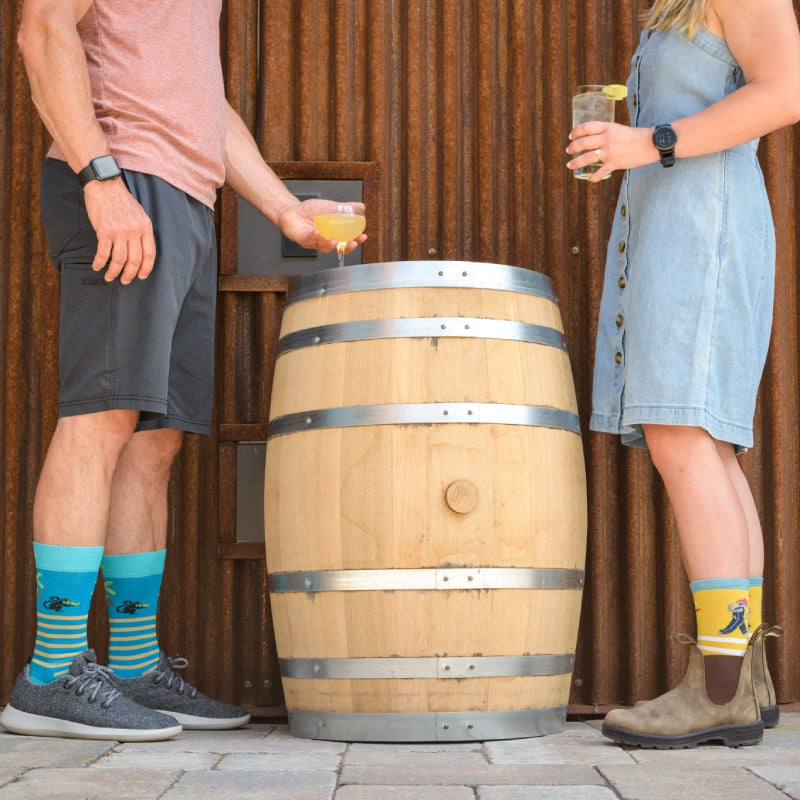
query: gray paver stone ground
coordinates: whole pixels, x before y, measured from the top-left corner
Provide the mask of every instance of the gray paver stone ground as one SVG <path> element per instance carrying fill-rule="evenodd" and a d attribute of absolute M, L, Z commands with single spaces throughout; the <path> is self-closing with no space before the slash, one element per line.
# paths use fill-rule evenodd
<path fill-rule="evenodd" d="M 727 763 L 716 769 L 707 764 L 698 765 L 673 763 L 640 765 L 628 767 L 621 766 L 601 767 L 600 772 L 616 790 L 621 798 L 634 798 L 638 800 L 734 800 L 786 800 L 786 795 L 745 768 L 737 768 Z"/>
<path fill-rule="evenodd" d="M 169 791 L 164 794 L 162 800 L 333 800 L 336 784 L 336 773 L 306 771 L 300 772 L 271 772 L 268 779 L 263 771 L 240 771 L 222 772 L 208 771 L 186 773 Z"/>
<path fill-rule="evenodd" d="M 340 784 L 413 785 L 463 785 L 476 787 L 483 785 L 583 785 L 603 784 L 603 780 L 593 768 L 586 766 L 490 765 L 461 767 L 456 764 L 446 767 L 440 767 L 433 761 L 414 770 L 410 768 L 398 769 L 393 765 L 369 767 L 345 766 L 340 775 Z"/>
<path fill-rule="evenodd" d="M 710 746 L 678 751 L 650 751 L 612 745 L 599 734 L 599 721 L 569 723 L 562 734 L 525 740 L 462 743 L 353 744 L 300 739 L 289 735 L 287 725 L 251 724 L 240 730 L 217 732 L 188 731 L 167 742 L 129 744 L 16 736 L 0 732 L 0 800 L 295 800 L 626 800 L 800 800 L 800 713 L 787 713 L 778 728 L 766 732 L 762 745 L 738 749 Z"/>
<path fill-rule="evenodd" d="M 475 800 L 476 795 L 473 789 L 462 786 L 421 786 L 409 787 L 387 786 L 345 786 L 337 790 L 334 800 Z"/>
<path fill-rule="evenodd" d="M 20 736 L 4 732 L 0 728 L 0 768 L 38 768 L 79 767 L 93 762 L 102 755 L 114 749 L 116 742 L 94 740 L 61 739 L 46 737 L 34 737 Z"/>
<path fill-rule="evenodd" d="M 22 768 L 18 769 L 8 768 L 0 768 L 0 787 L 9 782 L 17 778 L 23 770 Z"/>
<path fill-rule="evenodd" d="M 789 763 L 762 765 L 755 766 L 750 769 L 753 773 L 772 784 L 792 798 L 800 798 L 800 749 L 798 749 Z"/>
<path fill-rule="evenodd" d="M 225 756 L 213 753 L 208 754 L 200 753 L 148 753 L 126 752 L 112 752 L 99 759 L 95 764 L 91 765 L 92 769 L 122 769 L 174 771 L 208 770 L 216 767 Z"/>
<path fill-rule="evenodd" d="M 161 796 L 180 776 L 178 772 L 74 769 L 35 769 L 27 772 L 17 781 L 0 787 L 0 800 L 111 800 L 152 800 Z"/>
<path fill-rule="evenodd" d="M 529 786 L 523 787 L 500 786 L 496 787 L 479 787 L 477 800 L 617 800 L 617 796 L 614 791 L 606 787 L 596 786 Z"/>
<path fill-rule="evenodd" d="M 315 755 L 306 753 L 297 754 L 285 753 L 265 753 L 251 754 L 237 753 L 225 756 L 217 766 L 217 770 L 261 770 L 266 776 L 276 771 L 289 771 L 293 772 L 310 771 L 336 773 L 340 767 L 341 757 L 336 754 Z"/>

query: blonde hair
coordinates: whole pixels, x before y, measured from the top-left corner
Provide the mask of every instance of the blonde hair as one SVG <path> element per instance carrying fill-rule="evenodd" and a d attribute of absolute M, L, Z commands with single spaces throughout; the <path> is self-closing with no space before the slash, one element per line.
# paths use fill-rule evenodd
<path fill-rule="evenodd" d="M 649 10 L 643 13 L 643 21 L 645 28 L 660 30 L 675 29 L 689 38 L 694 37 L 702 23 L 708 10 L 710 0 L 655 0 Z"/>

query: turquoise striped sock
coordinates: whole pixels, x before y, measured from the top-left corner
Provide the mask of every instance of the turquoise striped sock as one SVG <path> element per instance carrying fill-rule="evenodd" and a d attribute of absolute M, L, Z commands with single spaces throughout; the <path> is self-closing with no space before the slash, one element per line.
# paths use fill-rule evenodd
<path fill-rule="evenodd" d="M 125 555 L 107 555 L 103 557 L 102 568 L 109 615 L 109 666 L 120 678 L 135 678 L 155 668 L 159 664 L 160 652 L 156 628 L 158 602 L 165 561 L 166 550 Z"/>
<path fill-rule="evenodd" d="M 91 600 L 96 583 L 103 547 L 73 547 L 41 544 L 34 541 L 37 589 L 37 628 L 35 645 L 30 668 L 30 678 L 35 685 L 49 683 L 66 674 L 76 656 L 88 649 L 87 625 Z"/>

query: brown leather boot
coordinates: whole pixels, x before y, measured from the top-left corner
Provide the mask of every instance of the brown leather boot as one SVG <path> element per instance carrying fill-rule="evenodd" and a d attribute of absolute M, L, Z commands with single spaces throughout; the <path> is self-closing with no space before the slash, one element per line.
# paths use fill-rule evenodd
<path fill-rule="evenodd" d="M 753 647 L 749 646 L 742 663 L 737 691 L 732 700 L 724 705 L 716 705 L 708 699 L 705 689 L 705 673 L 703 656 L 693 640 L 685 636 L 675 638 L 682 643 L 691 645 L 689 665 L 683 680 L 677 687 L 655 699 L 630 708 L 613 710 L 606 715 L 602 730 L 604 735 L 620 744 L 658 749 L 692 748 L 703 742 L 719 741 L 728 746 L 756 745 L 763 739 L 763 726 L 753 684 Z"/>
<path fill-rule="evenodd" d="M 761 717 L 765 728 L 772 728 L 778 725 L 780 715 L 773 684 L 768 667 L 765 649 L 765 639 L 770 638 L 780 638 L 783 634 L 783 628 L 779 626 L 771 626 L 764 622 L 753 633 L 750 640 L 753 651 L 753 658 L 752 662 L 754 691 L 760 708 Z"/>

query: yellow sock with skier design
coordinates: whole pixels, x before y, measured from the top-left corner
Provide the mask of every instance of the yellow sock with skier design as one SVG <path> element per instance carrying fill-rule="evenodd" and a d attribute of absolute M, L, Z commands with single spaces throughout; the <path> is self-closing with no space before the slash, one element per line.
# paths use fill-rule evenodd
<path fill-rule="evenodd" d="M 748 634 L 752 635 L 755 630 L 761 625 L 763 620 L 762 613 L 763 583 L 763 577 L 750 577 L 749 594 L 750 601 L 747 618 L 748 624 Z"/>
<path fill-rule="evenodd" d="M 747 617 L 750 605 L 749 583 L 748 579 L 711 579 L 692 582 L 691 589 L 695 605 L 697 628 L 697 644 L 703 655 L 744 656 L 749 638 Z"/>

